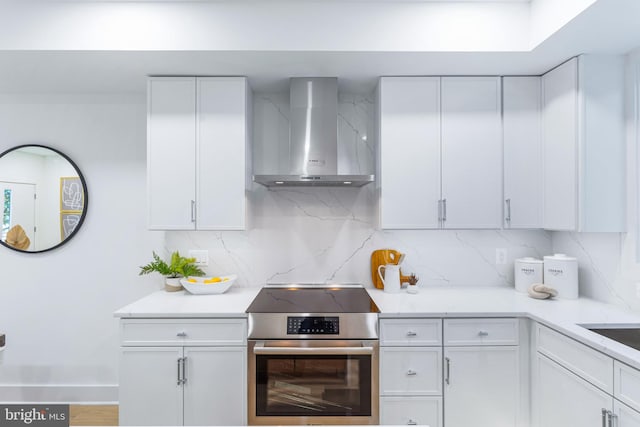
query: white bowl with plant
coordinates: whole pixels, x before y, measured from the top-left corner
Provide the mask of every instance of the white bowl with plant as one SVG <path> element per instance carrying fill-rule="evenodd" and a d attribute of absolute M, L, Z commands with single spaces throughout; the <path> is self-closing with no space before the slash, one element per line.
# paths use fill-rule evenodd
<path fill-rule="evenodd" d="M 141 266 L 139 275 L 143 275 L 157 272 L 165 277 L 165 290 L 170 292 L 182 290 L 183 288 L 179 280 L 184 277 L 200 277 L 205 275 L 205 272 L 198 267 L 195 263 L 196 259 L 181 256 L 178 251 L 172 252 L 169 263 L 163 260 L 153 251 L 153 261 L 144 266 Z"/>

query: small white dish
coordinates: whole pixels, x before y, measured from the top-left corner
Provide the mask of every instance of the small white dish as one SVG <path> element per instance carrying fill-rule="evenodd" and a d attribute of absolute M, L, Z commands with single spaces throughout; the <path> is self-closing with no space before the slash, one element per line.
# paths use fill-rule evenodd
<path fill-rule="evenodd" d="M 180 282 L 187 291 L 193 294 L 221 294 L 227 291 L 237 279 L 237 275 L 233 274 L 233 275 L 210 277 L 200 277 L 190 276 L 190 277 L 181 279 Z M 218 281 L 212 281 L 217 278 L 221 279 Z"/>

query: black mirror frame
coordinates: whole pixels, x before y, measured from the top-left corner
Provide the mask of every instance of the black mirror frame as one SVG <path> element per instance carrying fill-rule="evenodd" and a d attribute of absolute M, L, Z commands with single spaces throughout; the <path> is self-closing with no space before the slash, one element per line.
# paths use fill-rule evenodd
<path fill-rule="evenodd" d="M 31 251 L 18 249 L 9 245 L 0 239 L 0 244 L 5 247 L 15 251 L 27 254 L 33 254 L 51 251 L 62 246 L 72 239 L 77 233 L 83 224 L 88 210 L 89 202 L 88 188 L 84 176 L 74 161 L 70 159 L 67 155 L 52 147 L 39 144 L 23 144 L 6 150 L 0 154 L 0 158 L 11 152 L 22 148 L 35 147 L 51 150 L 69 162 L 76 171 L 83 187 L 84 195 L 83 193 L 84 203 L 83 210 L 79 221 L 71 234 L 66 239 L 55 245 L 45 249 L 35 251 Z"/>

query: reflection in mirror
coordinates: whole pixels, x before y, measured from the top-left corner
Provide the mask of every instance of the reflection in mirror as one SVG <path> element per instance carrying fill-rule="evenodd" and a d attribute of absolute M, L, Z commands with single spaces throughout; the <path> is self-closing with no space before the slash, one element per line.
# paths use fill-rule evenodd
<path fill-rule="evenodd" d="M 10 149 L 0 155 L 0 196 L 2 200 L 2 213 L 1 244 L 15 250 L 26 252 L 42 252 L 58 247 L 75 235 L 83 221 L 87 210 L 87 191 L 84 178 L 75 164 L 64 154 L 54 149 L 38 145 L 25 145 Z"/>

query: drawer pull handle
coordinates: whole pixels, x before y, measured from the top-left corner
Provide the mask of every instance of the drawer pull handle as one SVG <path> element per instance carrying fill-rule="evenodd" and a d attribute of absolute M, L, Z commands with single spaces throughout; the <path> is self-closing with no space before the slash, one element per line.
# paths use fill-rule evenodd
<path fill-rule="evenodd" d="M 417 332 L 412 331 L 408 331 L 406 334 L 407 337 L 413 337 L 417 336 Z"/>
<path fill-rule="evenodd" d="M 417 422 L 411 419 L 409 419 L 407 423 L 407 425 L 417 425 Z"/>
<path fill-rule="evenodd" d="M 446 369 L 445 379 L 445 383 L 448 385 L 450 385 L 450 359 L 447 357 L 445 357 Z"/>
<path fill-rule="evenodd" d="M 410 376 L 414 376 L 417 375 L 417 372 L 410 369 L 410 370 L 407 371 L 406 375 Z"/>
<path fill-rule="evenodd" d="M 182 332 L 178 332 L 177 335 L 179 337 L 186 337 L 187 335 L 187 333 L 183 331 Z"/>
<path fill-rule="evenodd" d="M 478 334 L 478 336 L 483 337 L 489 336 L 489 332 L 485 331 L 479 331 Z"/>

